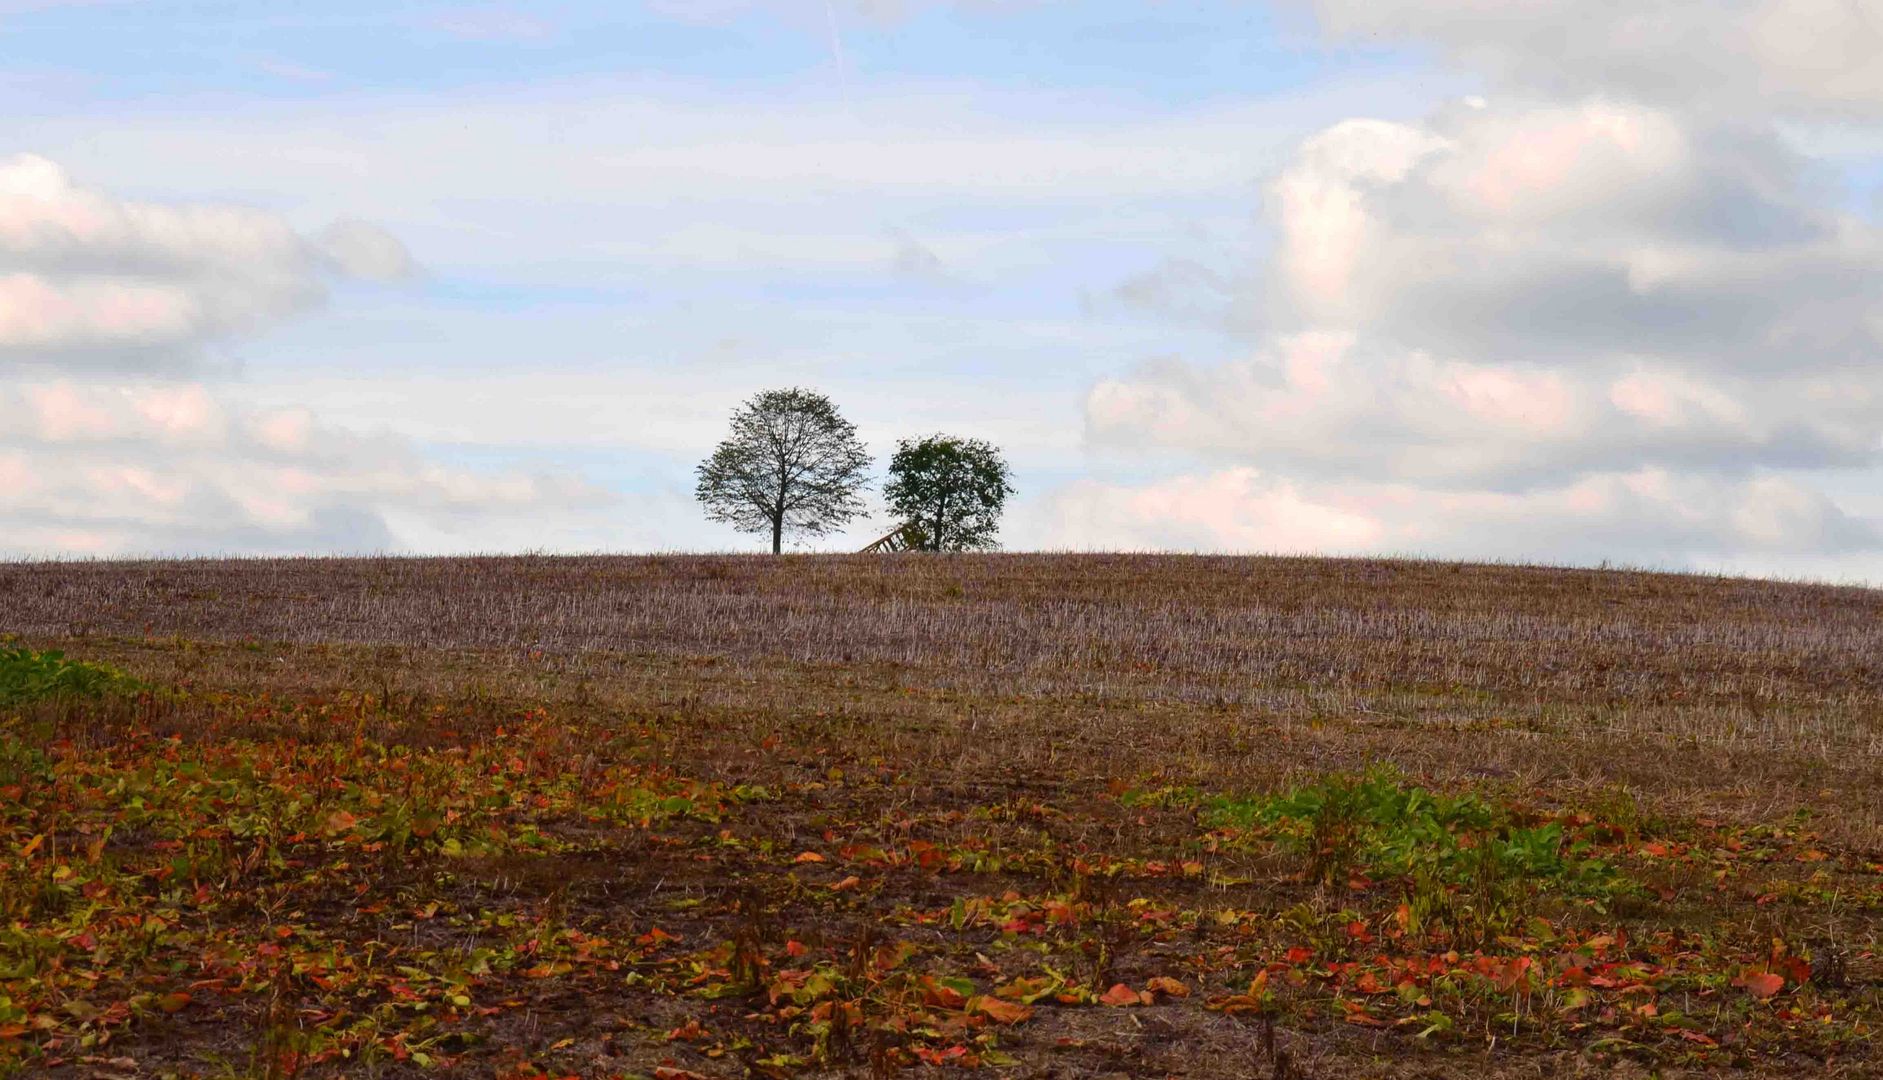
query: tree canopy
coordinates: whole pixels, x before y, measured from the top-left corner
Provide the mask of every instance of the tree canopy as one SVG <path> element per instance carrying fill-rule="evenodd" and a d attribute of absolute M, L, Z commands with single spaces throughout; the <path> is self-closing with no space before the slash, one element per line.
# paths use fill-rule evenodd
<path fill-rule="evenodd" d="M 920 548 L 933 551 L 983 550 L 996 547 L 999 518 L 1007 497 L 1015 492 L 1010 483 L 1010 470 L 994 446 L 984 441 L 937 434 L 917 440 L 901 440 L 889 466 L 890 479 L 883 492 L 891 509 L 910 527 Z"/>
<path fill-rule="evenodd" d="M 743 532 L 770 533 L 773 553 L 780 553 L 786 531 L 818 536 L 837 530 L 863 511 L 861 493 L 870 461 L 853 424 L 843 418 L 827 396 L 797 388 L 761 392 L 746 402 L 731 416 L 731 433 L 697 469 L 697 495 L 712 520 L 726 522 Z"/>

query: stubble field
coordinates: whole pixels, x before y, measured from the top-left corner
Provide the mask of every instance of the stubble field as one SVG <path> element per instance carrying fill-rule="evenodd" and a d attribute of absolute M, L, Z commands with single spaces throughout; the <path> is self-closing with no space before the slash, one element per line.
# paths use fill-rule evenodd
<path fill-rule="evenodd" d="M 1020 1077 L 1883 1076 L 1883 592 L 1729 579 L 1413 562 L 1141 556 L 897 556 L 0 563 L 0 863 L 0 1075 L 714 1077 L 978 1073 Z"/>

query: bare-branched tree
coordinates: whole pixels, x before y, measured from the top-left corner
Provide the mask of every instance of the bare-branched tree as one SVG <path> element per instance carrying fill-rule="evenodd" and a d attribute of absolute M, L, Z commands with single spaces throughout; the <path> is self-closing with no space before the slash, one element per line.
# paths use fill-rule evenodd
<path fill-rule="evenodd" d="M 712 520 L 729 523 L 742 532 L 771 533 L 772 553 L 780 553 L 787 530 L 820 537 L 838 529 L 864 510 L 860 496 L 871 460 L 856 435 L 855 426 L 841 416 L 827 396 L 794 388 L 762 392 L 744 403 L 732 416 L 731 433 L 697 469 L 697 495 Z"/>

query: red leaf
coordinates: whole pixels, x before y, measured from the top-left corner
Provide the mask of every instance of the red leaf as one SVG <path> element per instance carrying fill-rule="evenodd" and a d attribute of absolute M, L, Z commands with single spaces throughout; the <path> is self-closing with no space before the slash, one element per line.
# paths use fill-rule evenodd
<path fill-rule="evenodd" d="M 1110 1007 L 1122 1007 L 1138 1005 L 1144 1003 L 1138 992 L 1132 990 L 1123 983 L 1116 983 L 1099 999 L 1101 1004 Z"/>
<path fill-rule="evenodd" d="M 1782 976 L 1768 972 L 1747 970 L 1733 984 L 1742 987 L 1754 998 L 1762 1000 L 1771 998 L 1784 988 L 1784 980 Z"/>

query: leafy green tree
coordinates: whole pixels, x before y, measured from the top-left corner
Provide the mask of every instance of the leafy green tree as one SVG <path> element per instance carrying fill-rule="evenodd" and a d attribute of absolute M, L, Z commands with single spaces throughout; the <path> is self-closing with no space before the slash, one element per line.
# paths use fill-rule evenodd
<path fill-rule="evenodd" d="M 901 440 L 889 466 L 890 479 L 883 492 L 891 509 L 912 529 L 920 549 L 934 551 L 981 550 L 995 548 L 999 519 L 1007 497 L 1015 492 L 1010 483 L 1011 471 L 995 447 L 988 442 L 937 434 L 917 440 Z"/>
<path fill-rule="evenodd" d="M 827 396 L 801 389 L 764 391 L 745 402 L 731 417 L 731 433 L 697 469 L 697 495 L 710 519 L 728 523 L 743 532 L 771 534 L 773 554 L 780 553 L 786 530 L 819 536 L 835 531 L 863 511 L 860 493 L 868 481 L 869 455 L 857 438 L 855 426 L 841 416 Z"/>

